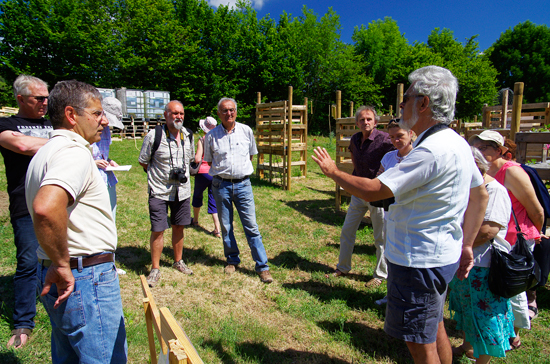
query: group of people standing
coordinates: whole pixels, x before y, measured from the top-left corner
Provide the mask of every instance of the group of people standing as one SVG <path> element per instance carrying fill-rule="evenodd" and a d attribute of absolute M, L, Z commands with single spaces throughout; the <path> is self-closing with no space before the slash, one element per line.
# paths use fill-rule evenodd
<path fill-rule="evenodd" d="M 506 159 L 507 149 L 499 133 L 487 131 L 469 141 L 475 148 L 447 126 L 453 120 L 458 82 L 449 70 L 430 65 L 409 74 L 410 86 L 401 102 L 402 119 L 388 123 L 387 133 L 376 129 L 378 118 L 375 108 L 361 107 L 356 114 L 356 123 L 360 130 L 349 142 L 354 169 L 353 176 L 339 170 L 325 149 L 316 148 L 313 157 L 323 172 L 353 195 L 342 231 L 340 255 L 334 276 L 345 276 L 350 270 L 356 231 L 366 210 L 371 212 L 378 262 L 368 286 L 379 286 L 384 278 L 387 282 L 385 332 L 405 341 L 416 363 L 451 363 L 453 354 L 472 356 L 481 364 L 520 346 L 518 329 L 530 327 L 530 320 L 538 313 L 534 292 L 507 299 L 493 295 L 487 285 L 491 243 L 507 252 L 515 242 L 515 227 L 509 215 L 512 208 L 531 247 L 539 241 L 545 217 L 528 178 L 517 164 Z M 103 103 L 97 88 L 75 80 L 58 82 L 49 94 L 46 83 L 31 76 L 21 76 L 14 82 L 14 93 L 20 107 L 18 115 L 0 120 L 0 148 L 6 164 L 11 217 L 18 262 L 15 280 L 14 330 L 7 346 L 21 347 L 26 344 L 34 326 L 35 292 L 40 292 L 40 298 L 50 317 L 52 328 L 52 362 L 127 362 L 127 345 L 118 276 L 114 261 L 117 239 L 115 222 L 116 204 L 115 179 L 104 169 L 117 164 L 108 157 L 110 118 L 114 123 L 122 117 L 117 104 Z M 160 261 L 166 229 L 172 227 L 173 268 L 190 276 L 193 272 L 183 259 L 184 226 L 197 224 L 204 190 L 209 189 L 209 213 L 213 215 L 215 236 L 221 235 L 226 261 L 225 274 L 234 274 L 241 261 L 233 226 L 233 206 L 237 209 L 261 282 L 273 282 L 266 253 L 256 220 L 254 198 L 249 176 L 253 173 L 252 158 L 257 152 L 253 131 L 237 121 L 237 102 L 223 97 L 216 107 L 221 124 L 208 117 L 199 124 L 206 134 L 195 147 L 193 132 L 183 126 L 185 112 L 182 102 L 173 99 L 165 107 L 166 125 L 147 133 L 138 160 L 147 172 L 152 269 L 146 281 L 153 287 L 160 279 Z M 452 349 L 443 324 L 443 306 L 450 286 L 450 309 L 464 333 L 464 344 Z M 193 220 L 191 216 L 190 162 L 198 163 Z M 49 109 L 49 120 L 43 117 Z"/>
<path fill-rule="evenodd" d="M 339 277 L 349 273 L 356 231 L 365 212 L 370 211 L 377 254 L 377 262 L 372 279 L 365 284 L 371 287 L 380 285 L 383 278 L 387 280 L 387 296 L 376 303 L 387 303 L 384 329 L 389 335 L 404 340 L 416 363 L 434 362 L 451 363 L 453 356 L 466 355 L 480 364 L 489 362 L 492 357 L 504 357 L 506 351 L 520 348 L 519 329 L 530 329 L 530 321 L 538 314 L 535 290 L 508 299 L 495 295 L 489 290 L 488 277 L 491 258 L 491 246 L 509 252 L 516 241 L 516 226 L 510 212 L 517 216 L 519 226 L 531 248 L 540 240 L 544 222 L 544 214 L 528 175 L 518 164 L 510 160 L 504 139 L 497 131 L 485 131 L 469 140 L 471 146 L 447 125 L 453 120 L 458 82 L 449 70 L 429 65 L 408 75 L 411 84 L 400 105 L 402 117 L 398 124 L 388 123 L 388 134 L 375 129 L 377 116 L 373 108 L 363 107 L 356 112 L 356 123 L 360 131 L 351 138 L 349 147 L 354 167 L 353 175 L 340 171 L 324 149 L 316 148 L 314 158 L 324 173 L 353 195 L 342 230 L 339 262 L 333 275 Z M 464 343 L 452 349 L 443 325 L 443 308 L 449 287 L 449 307 L 458 329 L 464 331 Z M 411 131 L 419 136 L 413 143 Z M 379 207 L 381 200 L 386 211 Z"/>

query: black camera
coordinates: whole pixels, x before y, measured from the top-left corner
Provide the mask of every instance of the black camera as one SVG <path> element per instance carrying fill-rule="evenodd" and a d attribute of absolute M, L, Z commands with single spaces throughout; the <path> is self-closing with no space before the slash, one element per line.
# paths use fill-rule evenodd
<path fill-rule="evenodd" d="M 181 168 L 173 168 L 170 172 L 170 176 L 169 176 L 171 180 L 175 180 L 181 183 L 187 183 L 188 179 L 186 176 L 186 172 L 185 167 Z"/>

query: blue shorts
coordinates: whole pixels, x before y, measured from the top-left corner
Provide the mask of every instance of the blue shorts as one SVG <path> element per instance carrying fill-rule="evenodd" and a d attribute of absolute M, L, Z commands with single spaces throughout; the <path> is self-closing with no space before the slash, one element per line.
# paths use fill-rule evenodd
<path fill-rule="evenodd" d="M 448 285 L 456 272 L 460 262 L 454 263 L 446 266 L 433 268 L 419 268 L 405 267 L 388 262 L 387 295 L 387 303 L 384 330 L 390 336 L 409 342 L 421 344 L 428 344 L 436 341 L 439 322 L 443 321 L 443 311 Z"/>

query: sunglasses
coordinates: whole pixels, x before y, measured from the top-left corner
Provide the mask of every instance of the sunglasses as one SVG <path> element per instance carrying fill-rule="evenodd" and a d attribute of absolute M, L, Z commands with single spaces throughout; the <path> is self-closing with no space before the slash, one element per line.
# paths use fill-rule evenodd
<path fill-rule="evenodd" d="M 23 95 L 21 96 L 31 97 L 35 99 L 37 101 L 41 103 L 48 99 L 48 96 L 41 96 L 27 95 Z"/>

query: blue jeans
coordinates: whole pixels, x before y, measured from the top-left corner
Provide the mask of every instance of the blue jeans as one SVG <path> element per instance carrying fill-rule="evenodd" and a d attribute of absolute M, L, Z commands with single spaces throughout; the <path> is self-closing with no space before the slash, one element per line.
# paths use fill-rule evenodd
<path fill-rule="evenodd" d="M 52 308 L 58 296 L 56 285 L 52 285 L 49 293 L 40 298 L 50 318 L 52 328 L 51 341 L 52 363 L 85 363 L 89 364 L 104 363 L 127 363 L 127 350 L 126 333 L 120 293 L 119 279 L 113 261 L 84 268 L 80 272 L 77 268 L 72 270 L 75 280 L 75 287 L 69 298 L 56 309 Z M 38 263 L 38 288 L 41 293 L 48 268 Z"/>
<path fill-rule="evenodd" d="M 228 264 L 238 265 L 240 262 L 238 246 L 234 235 L 233 218 L 233 203 L 237 209 L 254 261 L 256 262 L 255 269 L 257 273 L 269 269 L 267 256 L 256 221 L 254 198 L 250 180 L 250 178 L 238 183 L 234 183 L 214 178 L 212 184 L 213 193 L 215 198 L 222 230 L 222 234 L 224 246 L 224 253 Z"/>
<path fill-rule="evenodd" d="M 14 295 L 15 301 L 13 314 L 14 328 L 26 328 L 33 329 L 35 325 L 33 320 L 36 314 L 36 291 L 37 283 L 36 268 L 37 258 L 36 251 L 39 245 L 35 235 L 31 216 L 28 214 L 20 217 L 10 218 L 14 233 L 14 241 L 16 248 L 17 267 L 14 278 Z"/>

